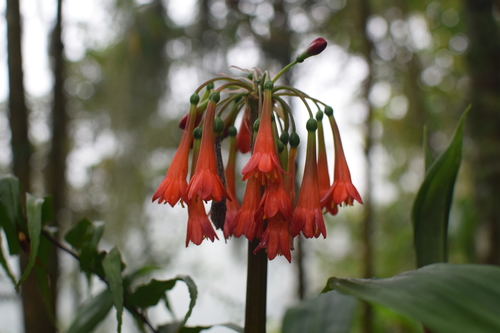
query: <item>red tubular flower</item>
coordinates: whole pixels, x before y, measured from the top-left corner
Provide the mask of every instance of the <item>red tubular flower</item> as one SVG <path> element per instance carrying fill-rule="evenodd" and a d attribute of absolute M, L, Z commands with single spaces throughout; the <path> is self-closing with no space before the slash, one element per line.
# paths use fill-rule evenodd
<path fill-rule="evenodd" d="M 301 188 L 299 194 L 297 205 L 294 211 L 291 226 L 291 231 L 292 237 L 297 236 L 301 231 L 306 238 L 318 237 L 321 233 L 326 238 L 326 231 L 320 203 L 316 157 L 316 135 L 314 131 L 309 131 L 305 166 L 304 171 Z"/>
<path fill-rule="evenodd" d="M 355 200 L 362 204 L 362 200 L 357 190 L 352 183 L 349 169 L 345 158 L 338 128 L 334 118 L 329 115 L 329 118 L 334 137 L 335 152 L 334 175 L 334 180 L 333 184 L 321 200 L 321 205 L 327 209 L 330 213 L 334 214 L 338 211 L 337 206 L 342 204 L 349 205 L 353 205 L 354 200 Z"/>
<path fill-rule="evenodd" d="M 278 180 L 266 186 L 260 204 L 265 219 L 273 217 L 279 213 L 284 217 L 288 219 L 292 217 L 292 207 L 288 193 L 285 190 L 281 174 L 278 175 Z"/>
<path fill-rule="evenodd" d="M 153 202 L 158 199 L 158 203 L 168 202 L 172 207 L 181 199 L 187 201 L 186 193 L 188 185 L 186 179 L 188 172 L 188 162 L 190 149 L 193 138 L 193 130 L 196 118 L 196 107 L 197 101 L 195 100 L 196 104 L 191 104 L 191 108 L 189 114 L 186 127 L 183 134 L 179 147 L 168 169 L 164 179 L 152 197 Z"/>
<path fill-rule="evenodd" d="M 266 249 L 269 260 L 273 260 L 278 255 L 284 255 L 289 262 L 291 262 L 291 254 L 290 245 L 292 240 L 289 229 L 290 227 L 289 221 L 283 217 L 280 213 L 279 213 L 274 216 L 267 219 L 268 223 L 267 227 L 258 246 L 253 253 L 255 253 L 264 248 Z"/>
<path fill-rule="evenodd" d="M 250 152 L 251 147 L 252 133 L 253 131 L 250 116 L 250 109 L 247 108 L 244 113 L 240 128 L 238 132 L 236 137 L 238 150 L 243 154 Z"/>
<path fill-rule="evenodd" d="M 186 248 L 191 240 L 195 245 L 200 245 L 204 238 L 210 239 L 213 243 L 214 239 L 218 239 L 218 238 L 208 218 L 204 205 L 202 201 L 199 197 L 194 197 L 189 201 L 188 206 L 188 224 L 186 240 Z"/>
<path fill-rule="evenodd" d="M 278 160 L 276 152 L 271 119 L 272 105 L 272 88 L 264 90 L 264 100 L 262 113 L 260 119 L 260 123 L 254 147 L 253 153 L 249 161 L 242 170 L 243 180 L 246 180 L 253 176 L 257 178 L 262 185 L 274 182 L 278 179 L 278 175 L 283 171 Z"/>
<path fill-rule="evenodd" d="M 215 137 L 214 134 L 214 121 L 216 100 L 215 102 L 212 96 L 208 104 L 204 120 L 200 151 L 197 162 L 195 174 L 193 176 L 187 189 L 187 196 L 190 201 L 193 198 L 197 195 L 204 201 L 213 200 L 218 201 L 222 201 L 222 196 L 229 197 L 225 188 L 217 173 L 217 165 L 214 144 Z"/>
<path fill-rule="evenodd" d="M 254 176 L 248 180 L 242 205 L 233 222 L 233 225 L 230 231 L 235 237 L 240 237 L 243 233 L 250 242 L 256 237 L 260 238 L 262 236 L 263 228 L 262 212 L 259 210 L 261 198 L 261 187 L 258 181 Z"/>
<path fill-rule="evenodd" d="M 228 161 L 226 166 L 225 173 L 227 188 L 228 193 L 231 200 L 226 201 L 226 213 L 224 227 L 224 235 L 226 239 L 230 236 L 232 227 L 233 227 L 233 222 L 239 210 L 240 206 L 236 198 L 235 177 L 235 172 L 236 150 L 237 150 L 236 143 L 236 129 L 232 125 L 228 130 L 230 137 L 230 145 Z"/>
<path fill-rule="evenodd" d="M 324 196 L 330 187 L 330 179 L 329 175 L 327 157 L 325 145 L 324 133 L 324 129 L 322 123 L 323 114 L 320 110 L 316 115 L 317 122 L 318 126 L 318 157 L 317 168 L 319 189 L 320 199 Z"/>

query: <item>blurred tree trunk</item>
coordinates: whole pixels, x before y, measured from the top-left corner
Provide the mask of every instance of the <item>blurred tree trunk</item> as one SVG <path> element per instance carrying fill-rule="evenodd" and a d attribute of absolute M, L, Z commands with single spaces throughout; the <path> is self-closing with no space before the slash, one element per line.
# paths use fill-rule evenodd
<path fill-rule="evenodd" d="M 51 36 L 50 52 L 52 59 L 52 66 L 54 82 L 53 91 L 53 100 L 51 120 L 52 124 L 52 132 L 51 147 L 47 167 L 47 175 L 46 192 L 53 197 L 53 207 L 55 214 L 55 218 L 51 225 L 55 227 L 55 230 L 59 230 L 62 226 L 60 221 L 61 211 L 66 205 L 66 162 L 68 142 L 67 131 L 67 127 L 68 119 L 66 111 L 66 99 L 63 87 L 65 76 L 64 46 L 62 40 L 62 0 L 57 0 L 57 10 L 56 23 Z M 56 317 L 57 313 L 57 296 L 59 272 L 59 267 L 58 252 L 56 247 L 52 247 L 49 256 L 48 272 L 50 284 L 50 299 L 51 311 Z M 58 237 L 58 231 L 56 231 L 56 237 Z"/>
<path fill-rule="evenodd" d="M 366 181 L 365 185 L 366 189 L 363 200 L 364 214 L 362 224 L 363 265 L 362 272 L 364 278 L 370 278 L 374 276 L 373 261 L 373 244 L 372 240 L 373 218 L 373 209 L 371 196 L 372 190 L 372 166 L 370 158 L 373 145 L 372 125 L 373 121 L 373 111 L 368 98 L 372 86 L 373 78 L 372 73 L 371 56 L 374 46 L 367 33 L 367 27 L 369 18 L 372 14 L 370 0 L 358 0 L 359 11 L 358 28 L 359 32 L 362 37 L 362 53 L 368 65 L 368 74 L 361 86 L 360 95 L 366 102 L 368 110 L 365 122 L 365 147 L 364 151 L 366 164 L 366 168 L 365 177 Z M 369 303 L 364 302 L 362 307 L 363 311 L 362 328 L 364 333 L 369 333 L 373 332 L 373 311 L 372 307 Z"/>
<path fill-rule="evenodd" d="M 26 105 L 23 78 L 21 43 L 21 22 L 19 0 L 8 0 L 6 13 L 8 42 L 9 102 L 9 118 L 11 133 L 11 143 L 13 158 L 13 172 L 19 178 L 22 195 L 20 199 L 24 201 L 24 193 L 30 190 L 30 165 L 31 149 L 28 137 L 28 113 Z M 22 286 L 22 293 L 25 333 L 49 333 L 56 331 L 50 320 L 45 307 L 38 285 L 35 274 L 31 274 Z M 20 259 L 21 271 L 24 271 L 28 261 L 27 255 L 21 252 Z"/>
<path fill-rule="evenodd" d="M 467 56 L 469 74 L 471 81 L 471 91 L 472 109 L 469 120 L 472 136 L 476 146 L 474 163 L 476 210 L 479 223 L 486 228 L 488 237 L 487 244 L 487 252 L 481 261 L 491 264 L 500 265 L 500 207 L 498 203 L 500 199 L 500 170 L 499 166 L 500 156 L 500 113 L 500 44 L 498 28 L 493 15 L 494 7 L 494 0 L 465 0 L 466 13 L 470 46 Z"/>

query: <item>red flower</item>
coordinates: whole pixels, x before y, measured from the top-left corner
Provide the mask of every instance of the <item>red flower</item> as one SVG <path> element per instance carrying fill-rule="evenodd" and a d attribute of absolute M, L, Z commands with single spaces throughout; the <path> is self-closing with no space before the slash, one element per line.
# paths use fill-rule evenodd
<path fill-rule="evenodd" d="M 185 129 L 178 149 L 168 169 L 164 179 L 154 194 L 152 200 L 153 202 L 158 199 L 158 203 L 168 202 L 172 207 L 181 199 L 187 202 L 186 192 L 188 185 L 186 179 L 188 172 L 188 162 L 190 149 L 193 138 L 193 131 L 195 120 L 196 105 L 192 105 L 190 110 L 187 124 Z"/>
<path fill-rule="evenodd" d="M 236 130 L 232 125 L 228 131 L 230 136 L 230 145 L 228 161 L 226 166 L 225 173 L 227 189 L 230 199 L 226 201 L 226 213 L 224 227 L 224 235 L 226 239 L 230 236 L 232 227 L 233 227 L 233 222 L 239 210 L 240 206 L 236 198 L 235 177 L 236 146 L 236 139 L 235 134 Z"/>
<path fill-rule="evenodd" d="M 308 142 L 305 167 L 300 191 L 297 204 L 293 214 L 291 229 L 292 238 L 296 236 L 302 231 L 303 235 L 307 238 L 317 237 L 321 234 L 326 238 L 326 230 L 321 209 L 319 193 L 317 168 L 316 157 L 316 135 L 314 131 L 309 131 L 308 136 Z"/>
<path fill-rule="evenodd" d="M 248 180 L 242 205 L 234 220 L 230 232 L 236 237 L 240 237 L 243 233 L 248 240 L 252 241 L 255 237 L 259 238 L 262 236 L 263 228 L 262 212 L 259 210 L 261 198 L 261 187 L 256 178 L 253 177 Z"/>
<path fill-rule="evenodd" d="M 188 206 L 188 223 L 186 241 L 186 248 L 191 240 L 195 245 L 200 245 L 204 238 L 209 238 L 213 243 L 214 239 L 218 239 L 218 238 L 208 218 L 204 205 L 202 201 L 199 197 L 194 197 L 189 201 Z"/>
<path fill-rule="evenodd" d="M 362 200 L 357 190 L 352 183 L 350 173 L 344 153 L 338 127 L 333 116 L 329 116 L 330 121 L 334 137 L 335 152 L 334 175 L 334 180 L 333 184 L 321 200 L 321 205 L 327 209 L 332 214 L 336 214 L 338 210 L 337 205 L 353 205 L 354 200 L 355 200 L 362 204 Z"/>
<path fill-rule="evenodd" d="M 280 173 L 283 172 L 276 154 L 275 142 L 274 141 L 271 117 L 272 105 L 272 90 L 264 90 L 264 101 L 262 113 L 260 119 L 260 123 L 254 148 L 253 154 L 248 162 L 242 170 L 243 180 L 246 180 L 253 176 L 257 178 L 262 185 L 276 181 Z"/>
<path fill-rule="evenodd" d="M 289 220 L 285 219 L 281 214 L 277 214 L 274 216 L 267 219 L 268 223 L 267 227 L 258 246 L 253 253 L 255 253 L 261 249 L 265 248 L 267 252 L 268 258 L 270 260 L 274 259 L 278 255 L 284 255 L 289 262 L 291 262 L 291 254 L 290 245 L 292 241 L 289 228 L 290 228 Z"/>
<path fill-rule="evenodd" d="M 236 138 L 237 142 L 238 151 L 244 154 L 250 151 L 251 147 L 252 134 L 253 132 L 250 116 L 250 109 L 247 108 L 244 113 L 242 121 Z"/>
<path fill-rule="evenodd" d="M 222 201 L 222 196 L 229 197 L 225 188 L 217 173 L 217 165 L 214 144 L 214 131 L 215 101 L 210 100 L 207 106 L 203 127 L 203 132 L 201 142 L 200 151 L 196 165 L 196 170 L 191 180 L 187 190 L 187 196 L 190 201 L 193 198 L 197 195 L 204 201 L 213 200 L 218 201 Z"/>
<path fill-rule="evenodd" d="M 282 179 L 281 174 L 279 174 L 278 180 L 266 186 L 260 204 L 265 219 L 269 219 L 279 213 L 286 218 L 292 218 L 292 207 L 288 193 L 285 190 Z"/>

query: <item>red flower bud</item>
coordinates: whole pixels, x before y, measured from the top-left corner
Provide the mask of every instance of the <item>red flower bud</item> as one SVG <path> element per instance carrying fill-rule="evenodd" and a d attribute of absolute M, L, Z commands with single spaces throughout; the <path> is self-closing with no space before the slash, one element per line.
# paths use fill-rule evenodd
<path fill-rule="evenodd" d="M 319 54 L 326 48 L 327 44 L 326 40 L 320 37 L 312 41 L 306 51 L 299 55 L 296 59 L 297 62 L 302 62 L 309 57 L 314 56 Z"/>

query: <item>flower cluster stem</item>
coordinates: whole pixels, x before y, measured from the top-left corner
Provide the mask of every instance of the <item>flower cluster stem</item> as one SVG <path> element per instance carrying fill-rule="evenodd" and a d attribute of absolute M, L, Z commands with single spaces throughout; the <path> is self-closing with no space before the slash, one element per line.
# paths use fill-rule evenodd
<path fill-rule="evenodd" d="M 244 333 L 266 333 L 266 308 L 267 286 L 267 271 L 268 259 L 265 251 L 261 250 L 254 254 L 255 250 L 259 244 L 259 240 L 257 239 L 248 242 L 247 282 L 245 316 L 245 326 Z"/>

